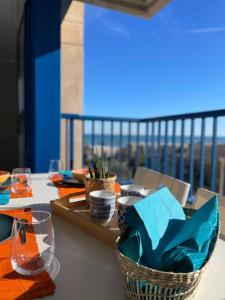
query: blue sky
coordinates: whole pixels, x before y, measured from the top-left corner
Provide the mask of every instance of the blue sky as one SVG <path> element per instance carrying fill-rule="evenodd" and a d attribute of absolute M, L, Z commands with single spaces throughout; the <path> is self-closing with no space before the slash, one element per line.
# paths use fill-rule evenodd
<path fill-rule="evenodd" d="M 86 4 L 85 19 L 85 70 L 84 113 L 94 115 L 137 117 L 146 117 L 225 108 L 225 20 L 224 16 L 225 6 L 225 0 L 182 0 L 174 0 L 160 12 L 151 19 L 147 20 L 92 6 Z"/>

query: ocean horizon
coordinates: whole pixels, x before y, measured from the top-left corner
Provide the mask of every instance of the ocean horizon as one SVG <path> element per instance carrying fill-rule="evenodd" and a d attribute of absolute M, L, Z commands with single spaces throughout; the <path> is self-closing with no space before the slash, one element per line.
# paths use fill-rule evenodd
<path fill-rule="evenodd" d="M 95 134 L 94 137 L 94 144 L 95 146 L 102 145 L 107 146 L 111 146 L 111 135 L 106 133 L 103 137 L 103 141 L 101 134 Z M 122 147 L 126 146 L 129 142 L 129 136 L 127 135 L 122 135 L 121 142 L 120 139 L 120 135 L 113 135 L 113 147 L 117 147 L 121 145 Z M 90 134 L 85 134 L 84 137 L 84 142 L 85 146 L 88 145 L 92 145 L 92 135 Z M 216 140 L 217 144 L 217 145 L 221 145 L 225 144 L 225 137 L 218 136 Z M 146 136 L 144 135 L 139 135 L 139 144 L 145 144 L 146 142 Z M 135 144 L 137 143 L 137 139 L 136 135 L 131 135 L 130 138 L 130 143 Z M 206 136 L 205 139 L 205 144 L 212 144 L 212 136 Z M 195 136 L 194 139 L 194 144 L 199 144 L 201 141 L 201 136 Z M 190 142 L 190 136 L 184 136 L 184 144 L 189 144 Z M 176 136 L 175 141 L 176 145 L 181 143 L 181 136 Z M 167 139 L 168 144 L 172 144 L 173 138 L 172 136 L 168 136 Z M 161 136 L 160 141 L 161 145 L 165 143 L 165 136 Z M 158 137 L 154 135 L 154 143 L 158 143 Z M 151 144 L 151 136 L 149 136 L 148 139 L 148 143 Z"/>

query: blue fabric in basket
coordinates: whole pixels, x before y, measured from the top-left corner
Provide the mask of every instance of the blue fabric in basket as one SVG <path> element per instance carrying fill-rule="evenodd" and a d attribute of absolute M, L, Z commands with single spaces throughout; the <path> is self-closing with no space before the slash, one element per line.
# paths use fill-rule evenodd
<path fill-rule="evenodd" d="M 132 230 L 129 233 L 128 237 L 120 247 L 121 252 L 126 256 L 129 256 L 129 258 L 138 263 L 141 261 L 139 261 L 143 254 L 143 249 L 142 242 L 140 234 L 137 230 Z"/>
<path fill-rule="evenodd" d="M 0 205 L 4 205 L 8 204 L 10 199 L 10 195 L 11 191 L 7 190 L 2 190 L 4 191 L 0 191 Z"/>
<path fill-rule="evenodd" d="M 69 179 L 73 178 L 73 176 L 72 171 L 68 170 L 62 170 L 61 169 L 60 174 L 64 179 Z"/>
<path fill-rule="evenodd" d="M 218 217 L 218 200 L 216 196 L 209 201 L 196 212 L 193 215 L 191 219 L 186 220 L 184 212 L 180 204 L 167 188 L 163 188 L 158 191 L 133 205 L 127 214 L 126 220 L 130 233 L 128 231 L 128 238 L 119 245 L 119 249 L 124 255 L 145 266 L 164 271 L 183 272 L 189 272 L 199 270 L 209 256 L 211 243 L 217 232 L 219 222 Z M 135 238 L 131 235 L 135 233 Z"/>
<path fill-rule="evenodd" d="M 183 222 L 185 219 L 185 215 L 182 208 L 179 203 L 173 195 L 168 189 L 164 187 L 158 191 L 152 194 L 140 201 L 133 205 L 127 214 L 126 219 L 126 224 L 132 229 L 138 231 L 140 235 L 142 240 L 143 250 L 143 254 L 139 261 L 143 264 L 150 267 L 155 268 L 159 267 L 158 254 L 158 248 L 161 240 L 164 236 L 168 227 L 170 231 L 170 235 L 175 233 L 177 229 L 177 222 Z"/>
<path fill-rule="evenodd" d="M 180 229 L 179 233 L 168 243 L 164 250 L 164 253 L 162 259 L 162 263 L 160 267 L 161 270 L 171 270 L 176 269 L 177 271 L 188 272 L 195 271 L 199 269 L 204 263 L 208 256 L 212 239 L 216 236 L 219 224 L 218 209 L 218 200 L 216 195 L 212 199 L 205 204 L 197 211 L 193 214 L 192 218 L 186 221 L 184 226 Z"/>

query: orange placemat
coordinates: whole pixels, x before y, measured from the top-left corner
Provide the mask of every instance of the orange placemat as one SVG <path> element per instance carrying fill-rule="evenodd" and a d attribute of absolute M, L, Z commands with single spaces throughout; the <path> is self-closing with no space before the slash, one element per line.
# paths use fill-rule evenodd
<path fill-rule="evenodd" d="M 29 192 L 22 193 L 16 194 L 15 194 L 11 192 L 10 197 L 11 198 L 20 198 L 33 197 L 33 194 L 31 189 Z"/>
<path fill-rule="evenodd" d="M 83 196 L 85 196 L 85 187 L 64 187 L 60 186 L 60 182 L 62 179 L 61 175 L 56 175 L 52 180 L 53 183 L 58 189 L 59 194 L 60 198 L 61 198 L 68 195 L 76 193 L 83 193 Z M 119 193 L 120 191 L 120 187 L 119 183 L 116 183 L 115 186 L 115 193 Z M 80 194 L 77 196 L 78 198 L 82 197 L 82 194 Z M 72 196 L 75 198 L 76 198 L 76 196 Z"/>
<path fill-rule="evenodd" d="M 32 188 L 30 191 L 22 193 L 14 194 L 11 190 L 11 187 L 8 187 L 7 190 L 12 192 L 10 194 L 10 198 L 20 198 L 33 197 Z"/>
<path fill-rule="evenodd" d="M 26 191 L 26 186 L 24 186 L 24 183 L 19 181 L 20 182 L 16 183 L 18 189 L 22 191 L 23 191 L 23 192 L 15 194 L 12 192 L 11 191 L 10 198 L 22 198 L 31 197 L 33 196 L 32 189 L 29 190 L 31 191 Z M 26 180 L 26 177 L 22 175 L 20 177 L 19 175 L 19 179 L 23 181 L 24 180 Z M 10 188 L 6 188 L 9 190 L 11 190 L 11 187 L 8 187 Z"/>
<path fill-rule="evenodd" d="M 76 193 L 83 193 L 84 196 L 85 194 L 85 188 L 83 187 L 63 187 L 60 185 L 61 179 L 62 181 L 62 176 L 60 175 L 55 175 L 54 178 L 51 179 L 54 185 L 57 187 L 60 198 L 61 198 L 68 195 Z M 82 196 L 81 194 L 77 197 L 81 197 Z"/>
<path fill-rule="evenodd" d="M 55 290 L 55 285 L 49 275 L 47 271 L 45 271 L 37 275 L 33 276 L 23 276 L 19 274 L 12 269 L 10 258 L 10 240 L 8 240 L 0 244 L 0 300 L 25 300 L 38 298 L 42 298 L 49 295 L 53 294 Z M 12 211 L 1 211 L 1 213 L 7 214 L 13 216 L 23 212 L 23 210 L 14 210 Z M 36 241 L 32 241 L 30 246 L 37 247 Z"/>

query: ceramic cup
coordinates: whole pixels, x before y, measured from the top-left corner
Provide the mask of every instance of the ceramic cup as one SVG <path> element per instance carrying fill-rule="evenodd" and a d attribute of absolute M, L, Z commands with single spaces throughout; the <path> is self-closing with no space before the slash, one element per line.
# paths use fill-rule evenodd
<path fill-rule="evenodd" d="M 143 198 L 144 198 L 157 191 L 154 189 L 146 189 L 148 190 L 144 190 L 140 192 L 140 196 Z"/>
<path fill-rule="evenodd" d="M 115 208 L 115 203 L 116 197 L 115 193 L 102 190 L 98 190 L 100 191 L 94 191 L 90 192 L 89 197 L 90 210 L 91 216 L 96 222 L 103 223 L 107 222 L 111 220 L 114 214 Z"/>
<path fill-rule="evenodd" d="M 140 185 L 132 184 L 128 184 L 130 185 L 122 185 L 121 188 L 121 195 L 122 197 L 127 196 L 131 196 L 140 197 L 140 193 L 144 190 L 144 187 Z"/>
<path fill-rule="evenodd" d="M 127 228 L 127 227 L 125 223 L 126 215 L 131 206 L 141 200 L 143 198 L 132 196 L 124 196 L 126 197 L 122 197 L 118 198 L 117 202 L 118 204 L 118 224 L 121 232 L 124 232 Z"/>

